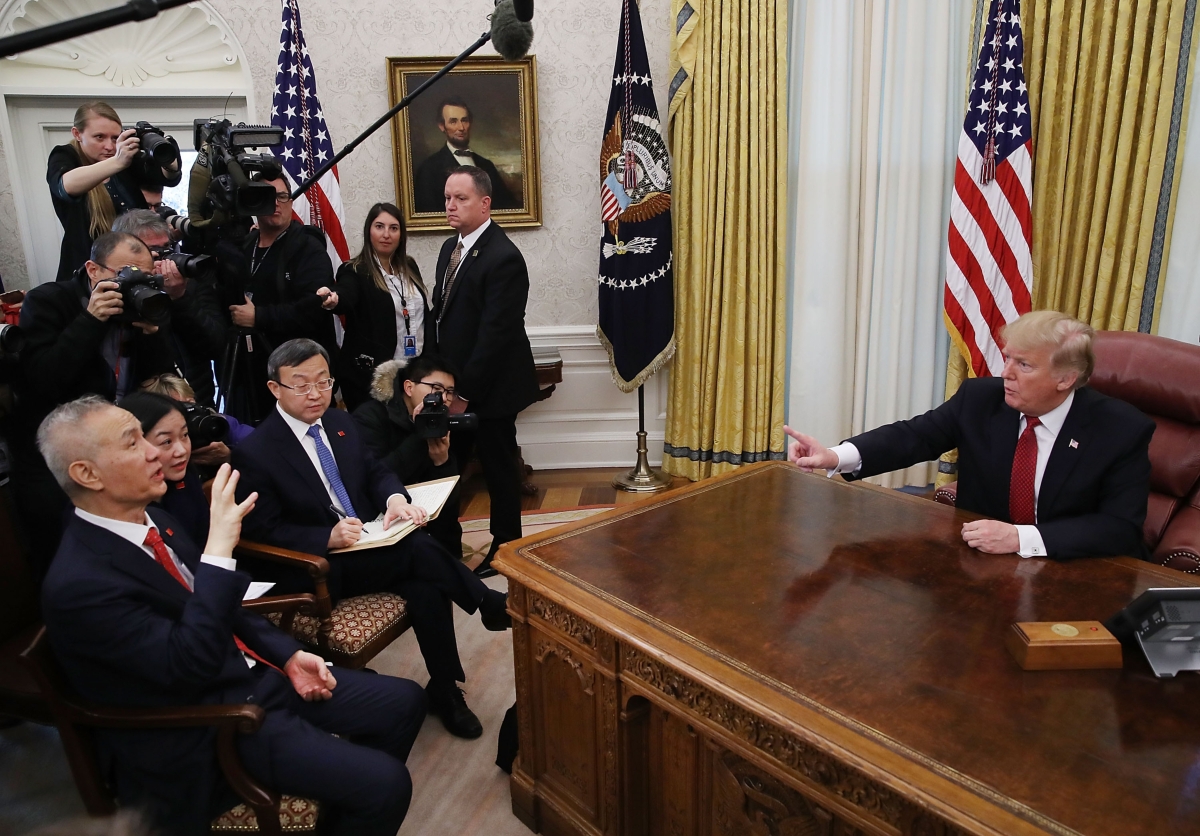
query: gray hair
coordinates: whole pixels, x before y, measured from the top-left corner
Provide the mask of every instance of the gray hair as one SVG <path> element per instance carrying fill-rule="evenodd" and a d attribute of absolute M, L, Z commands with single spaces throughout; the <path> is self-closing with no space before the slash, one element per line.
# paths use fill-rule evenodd
<path fill-rule="evenodd" d="M 325 348 L 315 341 L 307 338 L 296 338 L 282 344 L 271 353 L 267 362 L 267 371 L 269 380 L 280 383 L 280 369 L 284 367 L 295 367 L 312 358 L 319 355 L 325 360 L 327 366 L 332 367 L 329 355 Z"/>
<path fill-rule="evenodd" d="M 169 224 L 153 211 L 148 209 L 134 209 L 126 212 L 117 217 L 113 224 L 112 231 L 130 234 L 142 240 L 149 236 L 169 236 L 170 231 Z"/>
<path fill-rule="evenodd" d="M 56 407 L 41 423 L 36 434 L 36 445 L 57 482 L 66 492 L 71 493 L 76 485 L 69 475 L 70 465 L 79 459 L 81 448 L 86 451 L 87 442 L 81 439 L 80 425 L 97 412 L 107 408 L 116 408 L 112 403 L 97 395 L 88 395 Z"/>
<path fill-rule="evenodd" d="M 475 166 L 464 166 L 453 167 L 447 174 L 447 179 L 452 176 L 460 174 L 465 174 L 471 178 L 476 192 L 479 196 L 492 196 L 493 187 L 490 176 L 486 172 L 480 168 Z"/>

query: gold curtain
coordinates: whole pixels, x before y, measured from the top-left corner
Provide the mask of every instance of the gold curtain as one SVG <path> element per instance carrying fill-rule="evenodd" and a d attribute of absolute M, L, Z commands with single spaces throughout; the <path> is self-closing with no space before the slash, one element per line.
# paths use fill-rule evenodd
<path fill-rule="evenodd" d="M 670 133 L 674 187 L 673 199 L 677 353 L 671 373 L 665 435 L 664 471 L 698 480 L 744 463 L 784 457 L 783 419 L 786 354 L 786 308 L 787 0 L 674 0 Z"/>
<path fill-rule="evenodd" d="M 1189 0 L 1108 0 L 1086 3 L 1075 0 L 1025 0 L 1021 15 L 1033 142 L 1033 308 L 1066 312 L 1101 330 L 1151 331 L 1156 327 L 1170 243 L 1195 50 L 1192 15 L 1186 14 Z M 959 352 L 953 350 L 948 361 L 946 395 L 949 399 L 969 371 Z M 939 474 L 939 484 L 955 476 Z"/>

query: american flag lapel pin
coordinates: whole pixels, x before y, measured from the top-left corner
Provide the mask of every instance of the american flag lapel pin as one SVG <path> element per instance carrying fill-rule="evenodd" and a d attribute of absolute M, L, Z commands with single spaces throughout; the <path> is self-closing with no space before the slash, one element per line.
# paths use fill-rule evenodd
<path fill-rule="evenodd" d="M 1069 447 L 1073 449 L 1078 449 L 1079 445 L 1075 439 L 1071 439 L 1069 442 Z"/>

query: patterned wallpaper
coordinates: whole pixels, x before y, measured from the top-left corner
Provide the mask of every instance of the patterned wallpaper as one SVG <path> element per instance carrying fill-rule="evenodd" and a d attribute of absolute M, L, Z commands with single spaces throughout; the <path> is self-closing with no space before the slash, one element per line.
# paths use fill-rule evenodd
<path fill-rule="evenodd" d="M 621 5 L 620 0 L 537 0 L 532 53 L 537 56 L 544 227 L 511 233 L 531 268 L 531 293 L 526 320 L 529 326 L 588 325 L 597 321 L 595 282 L 599 241 L 598 153 L 612 75 Z M 318 89 L 336 148 L 340 148 L 387 109 L 386 56 L 455 55 L 487 29 L 491 0 L 446 0 L 437 3 L 412 0 L 300 0 L 305 35 L 317 75 Z M 266 116 L 271 100 L 278 47 L 280 11 L 278 0 L 211 0 L 242 43 L 252 71 L 260 119 Z M 352 251 L 361 244 L 361 226 L 367 208 L 379 199 L 394 199 L 390 130 L 385 126 L 339 165 Z M 661 115 L 666 116 L 667 68 L 671 26 L 669 0 L 641 0 L 641 11 Z M 0 147 L 0 263 L 9 286 L 27 285 L 9 176 Z M 410 251 L 430 283 L 443 234 L 421 232 L 410 237 Z M 480 54 L 492 54 L 489 45 Z"/>

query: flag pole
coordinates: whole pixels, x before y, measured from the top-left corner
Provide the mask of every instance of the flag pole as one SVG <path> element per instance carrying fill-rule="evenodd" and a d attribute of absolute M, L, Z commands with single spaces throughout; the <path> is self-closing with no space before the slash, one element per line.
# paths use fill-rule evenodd
<path fill-rule="evenodd" d="M 637 462 L 634 468 L 612 479 L 613 487 L 622 491 L 638 493 L 652 493 L 669 489 L 671 482 L 671 477 L 651 468 L 648 461 L 647 433 L 645 429 L 645 417 L 644 386 L 638 386 L 639 428 L 637 435 Z"/>

